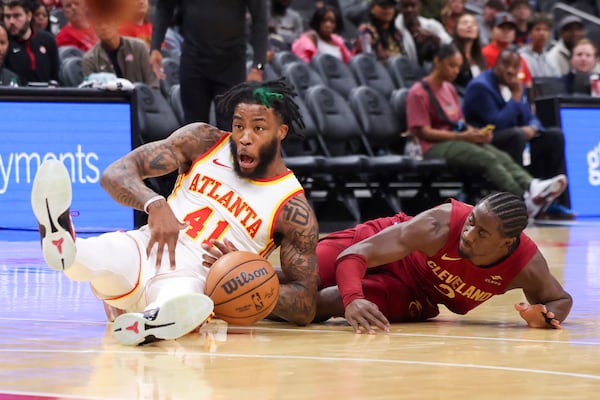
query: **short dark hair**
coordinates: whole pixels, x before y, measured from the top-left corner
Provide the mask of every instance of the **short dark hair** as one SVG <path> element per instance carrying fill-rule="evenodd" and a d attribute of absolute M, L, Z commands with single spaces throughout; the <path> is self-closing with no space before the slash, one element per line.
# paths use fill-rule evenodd
<path fill-rule="evenodd" d="M 26 11 L 28 11 L 33 12 L 32 5 L 32 1 L 30 0 L 3 0 L 3 6 L 8 8 L 21 7 Z"/>
<path fill-rule="evenodd" d="M 479 204 L 484 203 L 487 205 L 489 211 L 500 220 L 500 232 L 505 237 L 518 237 L 528 225 L 529 217 L 525 203 L 520 197 L 508 192 L 498 192 L 489 195 L 480 200 Z"/>
<path fill-rule="evenodd" d="M 492 8 L 498 11 L 505 11 L 505 6 L 502 0 L 488 0 L 484 6 L 485 7 L 487 7 Z"/>
<path fill-rule="evenodd" d="M 531 5 L 529 2 L 529 0 L 512 0 L 509 5 L 508 10 L 512 12 L 517 6 L 521 5 L 525 5 L 532 9 Z"/>
<path fill-rule="evenodd" d="M 273 109 L 276 115 L 280 116 L 284 124 L 288 125 L 288 134 L 292 134 L 296 133 L 296 127 L 302 129 L 305 127 L 303 119 L 298 106 L 293 99 L 297 95 L 293 88 L 286 84 L 285 78 L 281 78 L 277 80 L 261 82 L 253 81 L 243 82 L 233 87 L 223 94 L 215 98 L 216 106 L 219 111 L 231 118 L 237 105 L 242 103 L 251 104 L 261 104 Z"/>
<path fill-rule="evenodd" d="M 460 51 L 459 50 L 454 44 L 450 43 L 443 43 L 445 44 L 441 44 L 435 55 L 436 58 L 441 61 L 452 56 L 456 53 Z"/>
<path fill-rule="evenodd" d="M 499 60 L 505 56 L 510 55 L 517 55 L 521 60 L 521 53 L 520 55 L 518 46 L 514 45 L 509 45 L 509 46 L 501 50 L 498 55 L 494 66 L 497 65 Z"/>
<path fill-rule="evenodd" d="M 553 19 L 551 15 L 547 13 L 535 13 L 533 14 L 532 14 L 528 21 L 528 30 L 530 31 L 532 30 L 534 26 L 536 26 L 540 24 L 544 24 L 551 28 L 553 27 Z"/>

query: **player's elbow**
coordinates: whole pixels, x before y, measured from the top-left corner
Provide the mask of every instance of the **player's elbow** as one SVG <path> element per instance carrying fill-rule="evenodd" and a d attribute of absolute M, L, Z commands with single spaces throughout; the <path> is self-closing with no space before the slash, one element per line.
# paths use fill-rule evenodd
<path fill-rule="evenodd" d="M 100 181 L 100 185 L 107 191 L 109 191 L 109 187 L 110 188 L 114 186 L 114 182 L 113 175 L 110 168 L 108 168 L 101 174 Z"/>
<path fill-rule="evenodd" d="M 311 311 L 305 312 L 294 317 L 288 322 L 290 322 L 298 326 L 305 326 L 309 324 L 315 319 L 316 313 L 316 305 Z"/>

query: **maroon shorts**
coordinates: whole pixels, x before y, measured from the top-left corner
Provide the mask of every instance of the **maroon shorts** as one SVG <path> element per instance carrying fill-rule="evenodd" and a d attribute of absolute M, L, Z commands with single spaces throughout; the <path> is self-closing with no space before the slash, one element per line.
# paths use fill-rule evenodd
<path fill-rule="evenodd" d="M 363 289 L 366 299 L 376 304 L 390 322 L 415 321 L 422 321 L 436 316 L 439 312 L 438 307 L 430 302 L 424 294 L 418 289 L 413 277 L 407 271 L 411 263 L 417 261 L 410 255 L 402 260 L 376 268 L 369 268 L 362 282 Z M 336 285 L 335 268 L 335 262 L 338 255 L 345 249 L 356 242 L 354 230 L 347 230 L 332 234 L 320 240 L 316 249 L 321 281 L 320 289 Z"/>

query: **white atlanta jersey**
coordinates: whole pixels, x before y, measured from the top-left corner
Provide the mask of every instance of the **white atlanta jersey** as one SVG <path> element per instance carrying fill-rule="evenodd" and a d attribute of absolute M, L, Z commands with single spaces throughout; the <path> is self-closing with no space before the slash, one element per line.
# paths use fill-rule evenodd
<path fill-rule="evenodd" d="M 234 171 L 229 139 L 230 133 L 222 137 L 212 148 L 195 161 L 188 172 L 179 176 L 173 192 L 169 197 L 168 202 L 178 219 L 189 222 L 189 226 L 180 235 L 180 242 L 184 242 L 187 247 L 198 248 L 198 254 L 202 254 L 201 244 L 212 238 L 221 241 L 225 238 L 231 241 L 238 249 L 251 251 L 266 257 L 275 249 L 274 234 L 274 224 L 285 203 L 291 198 L 303 192 L 302 186 L 290 170 L 274 178 L 262 180 L 254 180 L 241 177 Z"/>

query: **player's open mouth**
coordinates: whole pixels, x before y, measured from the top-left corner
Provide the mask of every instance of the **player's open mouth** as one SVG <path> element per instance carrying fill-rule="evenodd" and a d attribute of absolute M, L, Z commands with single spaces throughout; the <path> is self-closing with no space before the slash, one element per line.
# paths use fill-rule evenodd
<path fill-rule="evenodd" d="M 240 155 L 239 156 L 239 163 L 240 167 L 244 169 L 248 169 L 253 168 L 255 163 L 255 159 L 254 158 L 247 155 L 242 154 Z"/>

